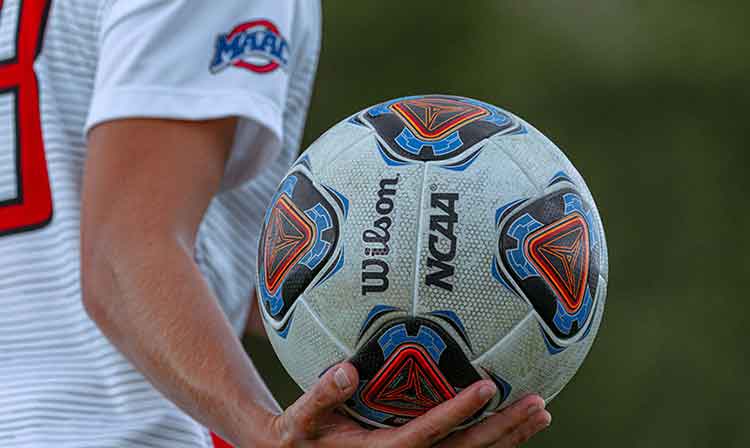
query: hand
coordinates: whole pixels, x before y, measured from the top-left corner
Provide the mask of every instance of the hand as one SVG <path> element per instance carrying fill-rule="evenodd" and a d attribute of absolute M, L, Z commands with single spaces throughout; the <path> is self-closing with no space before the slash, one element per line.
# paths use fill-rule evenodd
<path fill-rule="evenodd" d="M 481 409 L 496 394 L 496 386 L 489 380 L 480 381 L 467 388 L 455 397 L 399 428 L 388 429 L 366 430 L 349 418 L 334 412 L 336 408 L 344 403 L 354 392 L 358 383 L 358 373 L 350 363 L 343 363 L 329 370 L 316 385 L 281 415 L 273 417 L 271 427 L 281 447 L 336 447 L 419 448 L 432 446 L 477 448 L 482 447 L 505 448 L 516 447 L 550 424 L 552 416 L 544 409 L 545 403 L 539 396 L 527 396 L 506 409 L 467 429 L 450 434 L 452 430 Z"/>

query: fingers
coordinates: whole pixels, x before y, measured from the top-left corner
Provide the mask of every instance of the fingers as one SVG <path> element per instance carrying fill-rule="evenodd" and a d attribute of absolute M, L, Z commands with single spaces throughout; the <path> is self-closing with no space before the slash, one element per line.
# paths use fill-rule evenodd
<path fill-rule="evenodd" d="M 442 443 L 440 447 L 480 447 L 511 448 L 525 442 L 535 434 L 549 426 L 552 416 L 544 409 L 545 405 L 544 401 L 540 396 L 530 395 L 518 401 L 502 411 L 489 417 L 479 424 L 453 435 Z"/>
<path fill-rule="evenodd" d="M 453 399 L 447 401 L 436 407 L 402 427 L 393 431 L 395 435 L 393 446 L 428 447 L 433 445 L 447 435 L 454 428 L 476 413 L 495 395 L 497 389 L 492 381 L 485 380 L 476 383 L 463 391 Z"/>
<path fill-rule="evenodd" d="M 295 437 L 303 435 L 311 437 L 319 431 L 318 424 L 338 406 L 344 403 L 354 392 L 358 383 L 358 374 L 356 368 L 349 363 L 343 363 L 329 369 L 314 387 L 297 400 L 283 415 L 284 429 Z"/>
<path fill-rule="evenodd" d="M 546 410 L 541 410 L 531 416 L 514 430 L 505 440 L 498 441 L 495 445 L 492 445 L 493 448 L 507 448 L 516 447 L 528 441 L 531 437 L 545 429 L 551 424 L 551 415 Z"/>

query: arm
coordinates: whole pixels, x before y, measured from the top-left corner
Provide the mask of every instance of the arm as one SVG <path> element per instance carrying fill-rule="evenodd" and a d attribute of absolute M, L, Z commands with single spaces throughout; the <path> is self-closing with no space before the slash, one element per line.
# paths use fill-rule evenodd
<path fill-rule="evenodd" d="M 85 171 L 81 225 L 83 298 L 86 309 L 107 336 L 163 393 L 196 419 L 231 440 L 239 441 L 263 434 L 264 423 L 280 410 L 250 362 L 203 279 L 193 259 L 193 247 L 198 226 L 211 199 L 218 189 L 234 132 L 235 119 L 204 122 L 188 122 L 157 120 L 121 120 L 100 125 L 90 133 L 89 150 Z"/>

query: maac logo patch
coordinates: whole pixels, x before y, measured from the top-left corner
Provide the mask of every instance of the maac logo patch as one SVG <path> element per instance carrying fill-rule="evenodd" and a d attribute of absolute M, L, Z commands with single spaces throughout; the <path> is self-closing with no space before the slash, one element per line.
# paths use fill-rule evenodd
<path fill-rule="evenodd" d="M 258 73 L 267 73 L 272 72 L 279 68 L 286 69 L 290 50 L 288 41 L 282 36 L 277 26 L 268 20 L 262 19 L 240 24 L 228 33 L 219 35 L 216 40 L 215 51 L 210 67 L 210 71 L 215 74 L 231 66 L 248 70 Z"/>

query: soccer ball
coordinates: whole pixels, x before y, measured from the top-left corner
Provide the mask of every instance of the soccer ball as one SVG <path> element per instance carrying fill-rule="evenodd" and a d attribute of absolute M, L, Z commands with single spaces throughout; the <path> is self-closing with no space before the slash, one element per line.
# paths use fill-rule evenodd
<path fill-rule="evenodd" d="M 541 133 L 516 116 L 484 102 L 455 96 L 429 95 L 392 100 L 361 111 L 333 127 L 306 150 L 283 179 L 267 211 L 259 244 L 257 291 L 264 324 L 275 351 L 291 376 L 304 389 L 309 389 L 330 366 L 348 359 L 357 367 L 361 382 L 345 409 L 358 420 L 376 427 L 400 426 L 450 398 L 479 379 L 492 379 L 499 392 L 469 424 L 532 392 L 550 401 L 574 375 L 591 347 L 603 314 L 607 283 L 607 253 L 602 224 L 593 199 L 581 176 L 560 150 Z"/>

